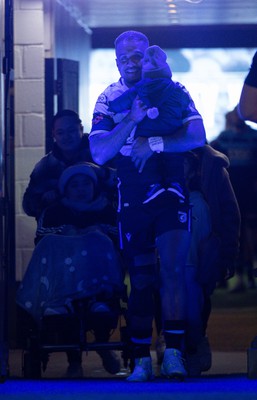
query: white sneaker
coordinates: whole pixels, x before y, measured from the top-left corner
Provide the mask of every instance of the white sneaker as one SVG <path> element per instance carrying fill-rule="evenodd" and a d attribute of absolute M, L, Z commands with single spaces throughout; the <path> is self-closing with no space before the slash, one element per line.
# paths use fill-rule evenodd
<path fill-rule="evenodd" d="M 132 382 L 144 382 L 148 381 L 153 380 L 154 376 L 152 370 L 152 366 L 151 357 L 144 357 L 142 358 L 136 358 L 135 361 L 135 367 L 132 373 L 127 379 L 127 381 Z"/>
<path fill-rule="evenodd" d="M 165 350 L 163 362 L 161 368 L 161 375 L 162 375 L 168 378 L 175 379 L 183 380 L 187 374 L 184 364 L 184 361 L 182 357 L 182 353 L 179 350 L 175 349 L 170 349 L 170 348 Z"/>

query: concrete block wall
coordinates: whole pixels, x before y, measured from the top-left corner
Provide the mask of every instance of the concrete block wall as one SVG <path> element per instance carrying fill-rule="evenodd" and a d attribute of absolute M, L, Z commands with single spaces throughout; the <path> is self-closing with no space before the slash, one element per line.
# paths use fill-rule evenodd
<path fill-rule="evenodd" d="M 34 247 L 34 236 L 36 225 L 34 219 L 25 215 L 22 209 L 22 199 L 24 191 L 28 183 L 29 176 L 36 162 L 43 156 L 45 151 L 44 146 L 45 137 L 44 120 L 45 113 L 44 88 L 44 0 L 14 0 L 14 66 L 15 114 L 15 191 L 16 225 L 16 280 L 20 281 L 26 269 Z"/>

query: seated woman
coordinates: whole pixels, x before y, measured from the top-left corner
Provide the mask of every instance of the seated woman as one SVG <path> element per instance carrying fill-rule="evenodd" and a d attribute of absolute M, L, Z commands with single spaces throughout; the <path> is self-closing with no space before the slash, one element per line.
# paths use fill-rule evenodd
<path fill-rule="evenodd" d="M 89 299 L 92 312 L 99 312 L 108 311 L 114 298 L 120 296 L 124 293 L 124 276 L 120 259 L 114 243 L 116 232 L 116 211 L 105 195 L 99 191 L 97 176 L 94 169 L 94 164 L 88 163 L 82 163 L 70 167 L 64 170 L 59 180 L 59 189 L 60 197 L 56 203 L 44 210 L 39 220 L 36 235 L 36 246 L 24 277 L 17 294 L 17 303 L 31 315 L 38 324 L 43 316 L 58 314 L 73 313 L 74 301 L 81 299 Z M 120 368 L 119 361 L 113 352 L 106 350 L 98 352 L 102 359 L 105 369 L 111 373 L 117 373 Z M 97 341 L 108 341 L 110 334 L 110 328 L 104 324 L 93 330 Z"/>

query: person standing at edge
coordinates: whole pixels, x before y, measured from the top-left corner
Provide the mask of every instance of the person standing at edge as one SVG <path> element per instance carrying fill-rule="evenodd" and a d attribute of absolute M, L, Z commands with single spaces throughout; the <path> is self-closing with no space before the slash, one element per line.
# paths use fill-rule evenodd
<path fill-rule="evenodd" d="M 183 345 L 185 330 L 186 293 L 185 288 L 185 265 L 190 242 L 190 210 L 184 182 L 183 152 L 203 145 L 206 141 L 205 132 L 201 116 L 195 113 L 195 106 L 188 93 L 188 117 L 184 119 L 182 128 L 168 136 L 143 137 L 133 138 L 137 124 L 146 116 L 147 107 L 139 98 L 135 98 L 130 111 L 116 114 L 108 110 L 109 102 L 134 85 L 141 79 L 142 61 L 145 51 L 149 45 L 148 39 L 143 33 L 135 31 L 127 31 L 118 36 L 115 41 L 116 63 L 121 76 L 119 81 L 109 86 L 99 97 L 95 106 L 92 127 L 89 138 L 92 157 L 97 164 L 104 165 L 108 160 L 116 159 L 119 195 L 119 204 L 118 209 L 121 238 L 121 247 L 129 267 L 131 286 L 128 308 L 130 333 L 133 346 L 133 356 L 135 360 L 135 368 L 127 380 L 131 382 L 151 380 L 153 377 L 150 350 L 152 335 L 152 323 L 154 312 L 153 292 L 160 281 L 160 289 L 162 306 L 163 328 L 166 344 L 166 348 L 160 374 L 167 377 L 183 379 L 187 375 L 183 361 Z M 181 154 L 180 160 L 176 166 L 177 184 L 181 193 L 163 191 L 155 196 L 154 189 L 160 182 L 161 174 L 158 168 L 158 156 L 160 152 Z M 160 259 L 160 274 L 156 267 L 156 253 L 156 248 Z M 183 86 L 181 90 L 186 90 Z"/>
<path fill-rule="evenodd" d="M 256 51 L 253 58 L 249 71 L 246 77 L 243 85 L 239 102 L 237 109 L 239 116 L 242 120 L 248 120 L 257 123 L 257 51 Z"/>

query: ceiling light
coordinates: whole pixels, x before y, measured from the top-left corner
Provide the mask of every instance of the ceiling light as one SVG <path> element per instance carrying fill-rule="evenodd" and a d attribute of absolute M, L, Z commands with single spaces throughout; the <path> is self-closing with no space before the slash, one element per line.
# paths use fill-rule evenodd
<path fill-rule="evenodd" d="M 196 4 L 200 3 L 204 0 L 184 0 L 189 3 Z"/>

